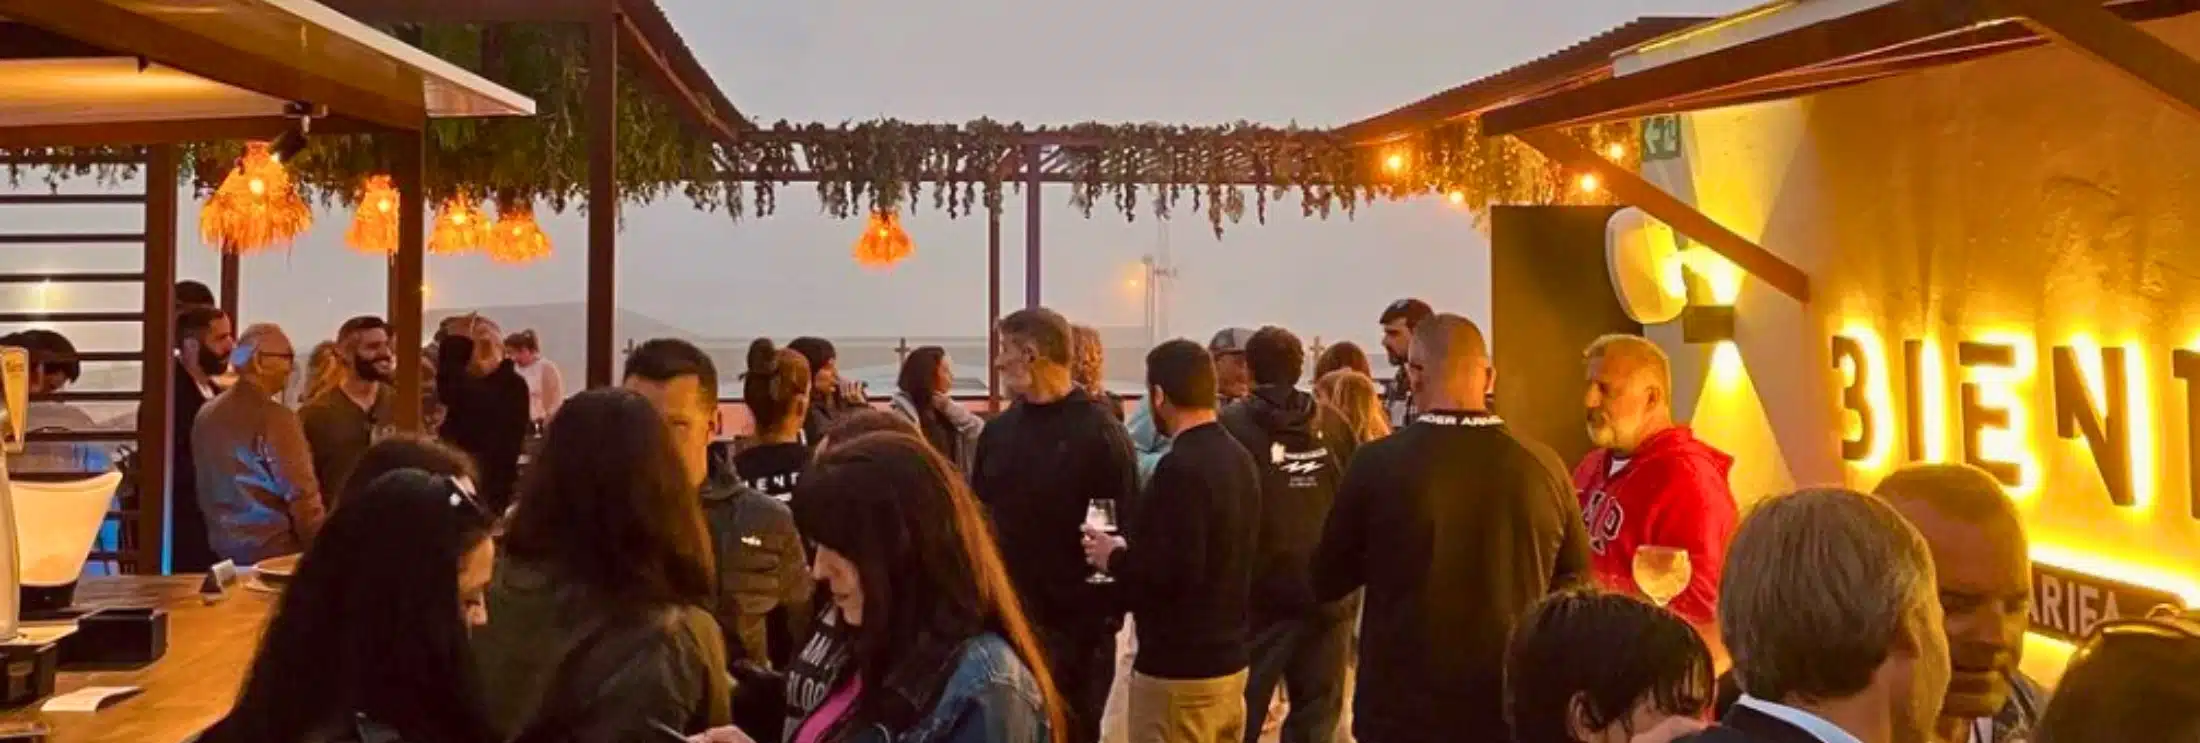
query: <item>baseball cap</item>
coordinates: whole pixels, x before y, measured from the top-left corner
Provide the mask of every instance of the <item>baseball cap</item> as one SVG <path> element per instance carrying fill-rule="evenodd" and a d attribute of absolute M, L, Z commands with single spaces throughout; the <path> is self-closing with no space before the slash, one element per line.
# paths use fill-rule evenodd
<path fill-rule="evenodd" d="M 1219 331 L 1211 340 L 1208 347 L 1210 353 L 1216 355 L 1236 353 L 1244 353 L 1255 331 L 1251 329 L 1240 327 L 1230 327 Z"/>
<path fill-rule="evenodd" d="M 1378 322 L 1384 325 L 1403 318 L 1410 327 L 1434 315 L 1433 309 L 1424 301 L 1410 297 L 1397 300 L 1386 307 Z"/>

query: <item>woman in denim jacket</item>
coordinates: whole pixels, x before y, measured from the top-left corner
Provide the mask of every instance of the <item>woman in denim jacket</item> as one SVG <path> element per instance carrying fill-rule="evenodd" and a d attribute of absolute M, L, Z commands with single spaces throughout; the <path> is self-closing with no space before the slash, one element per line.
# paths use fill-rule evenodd
<path fill-rule="evenodd" d="M 788 669 L 789 743 L 1062 743 L 1062 710 L 1031 629 L 1021 611 L 981 508 L 953 467 L 920 440 L 902 433 L 873 433 L 836 444 L 822 454 L 799 483 L 794 503 L 798 529 L 818 545 L 812 572 L 829 598 L 811 638 Z"/>

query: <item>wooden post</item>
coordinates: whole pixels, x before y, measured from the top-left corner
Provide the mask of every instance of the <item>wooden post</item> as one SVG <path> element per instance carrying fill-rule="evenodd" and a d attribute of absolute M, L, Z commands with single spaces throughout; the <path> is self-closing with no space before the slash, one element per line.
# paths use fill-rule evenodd
<path fill-rule="evenodd" d="M 988 312 L 987 327 L 988 341 L 986 361 L 989 412 L 999 413 L 1000 408 L 999 377 L 996 361 L 999 350 L 998 322 L 1001 316 L 1001 207 L 997 202 L 988 206 Z"/>
<path fill-rule="evenodd" d="M 392 341 L 395 347 L 397 401 L 394 424 L 402 431 L 421 432 L 423 428 L 423 368 L 424 256 L 426 235 L 425 146 L 421 132 L 398 132 L 382 136 L 394 186 L 399 191 L 399 229 L 397 253 L 392 257 L 387 283 Z"/>
<path fill-rule="evenodd" d="M 1041 219 L 1042 201 L 1040 192 L 1042 183 L 1042 166 L 1041 149 L 1039 145 L 1027 144 L 1024 149 L 1024 164 L 1026 171 L 1026 308 L 1036 308 L 1041 306 L 1042 255 L 1041 244 Z"/>
<path fill-rule="evenodd" d="M 619 194 L 616 187 L 617 39 L 617 18 L 609 12 L 589 24 L 588 88 L 586 94 L 589 157 L 588 180 L 588 231 L 586 317 L 586 385 L 591 388 L 609 385 L 612 381 L 614 320 L 616 309 L 616 252 L 615 245 Z"/>
<path fill-rule="evenodd" d="M 137 561 L 130 565 L 135 573 L 168 573 L 167 522 L 173 490 L 170 482 L 172 456 L 191 454 L 171 451 L 174 420 L 173 377 L 175 370 L 175 299 L 179 171 L 178 152 L 173 145 L 148 146 L 145 176 L 145 242 L 142 297 L 141 384 L 136 465 L 136 518 L 131 528 L 137 538 Z"/>

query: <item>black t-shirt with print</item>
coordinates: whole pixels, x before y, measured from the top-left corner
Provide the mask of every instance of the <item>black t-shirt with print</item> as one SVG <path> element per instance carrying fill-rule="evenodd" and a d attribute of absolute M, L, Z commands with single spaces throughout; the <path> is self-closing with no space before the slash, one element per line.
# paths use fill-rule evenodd
<path fill-rule="evenodd" d="M 810 449 L 804 444 L 790 442 L 755 446 L 736 453 L 733 460 L 737 477 L 750 487 L 783 502 L 789 502 L 800 475 L 810 458 Z"/>

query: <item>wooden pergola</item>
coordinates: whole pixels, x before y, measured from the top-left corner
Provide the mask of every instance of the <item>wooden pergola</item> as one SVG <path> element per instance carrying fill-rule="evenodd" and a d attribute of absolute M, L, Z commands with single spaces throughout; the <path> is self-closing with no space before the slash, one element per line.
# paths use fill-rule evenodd
<path fill-rule="evenodd" d="M 138 494 L 119 514 L 131 550 L 99 556 L 138 572 L 159 569 L 167 507 L 171 428 L 180 144 L 232 138 L 269 138 L 299 126 L 297 111 L 316 110 L 330 129 L 380 134 L 406 204 L 406 236 L 390 274 L 393 334 L 418 368 L 421 290 L 423 131 L 431 117 L 532 115 L 533 101 L 306 0 L 226 0 L 210 7 L 205 2 L 0 0 L 0 110 L 0 149 L 13 151 L 11 164 L 83 165 L 82 155 L 36 153 L 102 146 L 143 167 L 144 194 L 7 196 L 7 204 L 143 203 L 145 228 L 138 234 L 0 234 L 0 244 L 143 244 L 143 271 L 16 274 L 0 277 L 5 283 L 142 283 L 142 310 L 135 312 L 0 313 L 0 322 L 140 323 L 143 332 L 135 351 L 97 351 L 81 355 L 86 361 L 135 361 L 141 365 L 141 391 L 60 393 L 59 400 L 139 401 L 137 431 L 35 434 L 33 441 L 136 441 Z M 419 376 L 408 378 L 417 400 Z"/>

